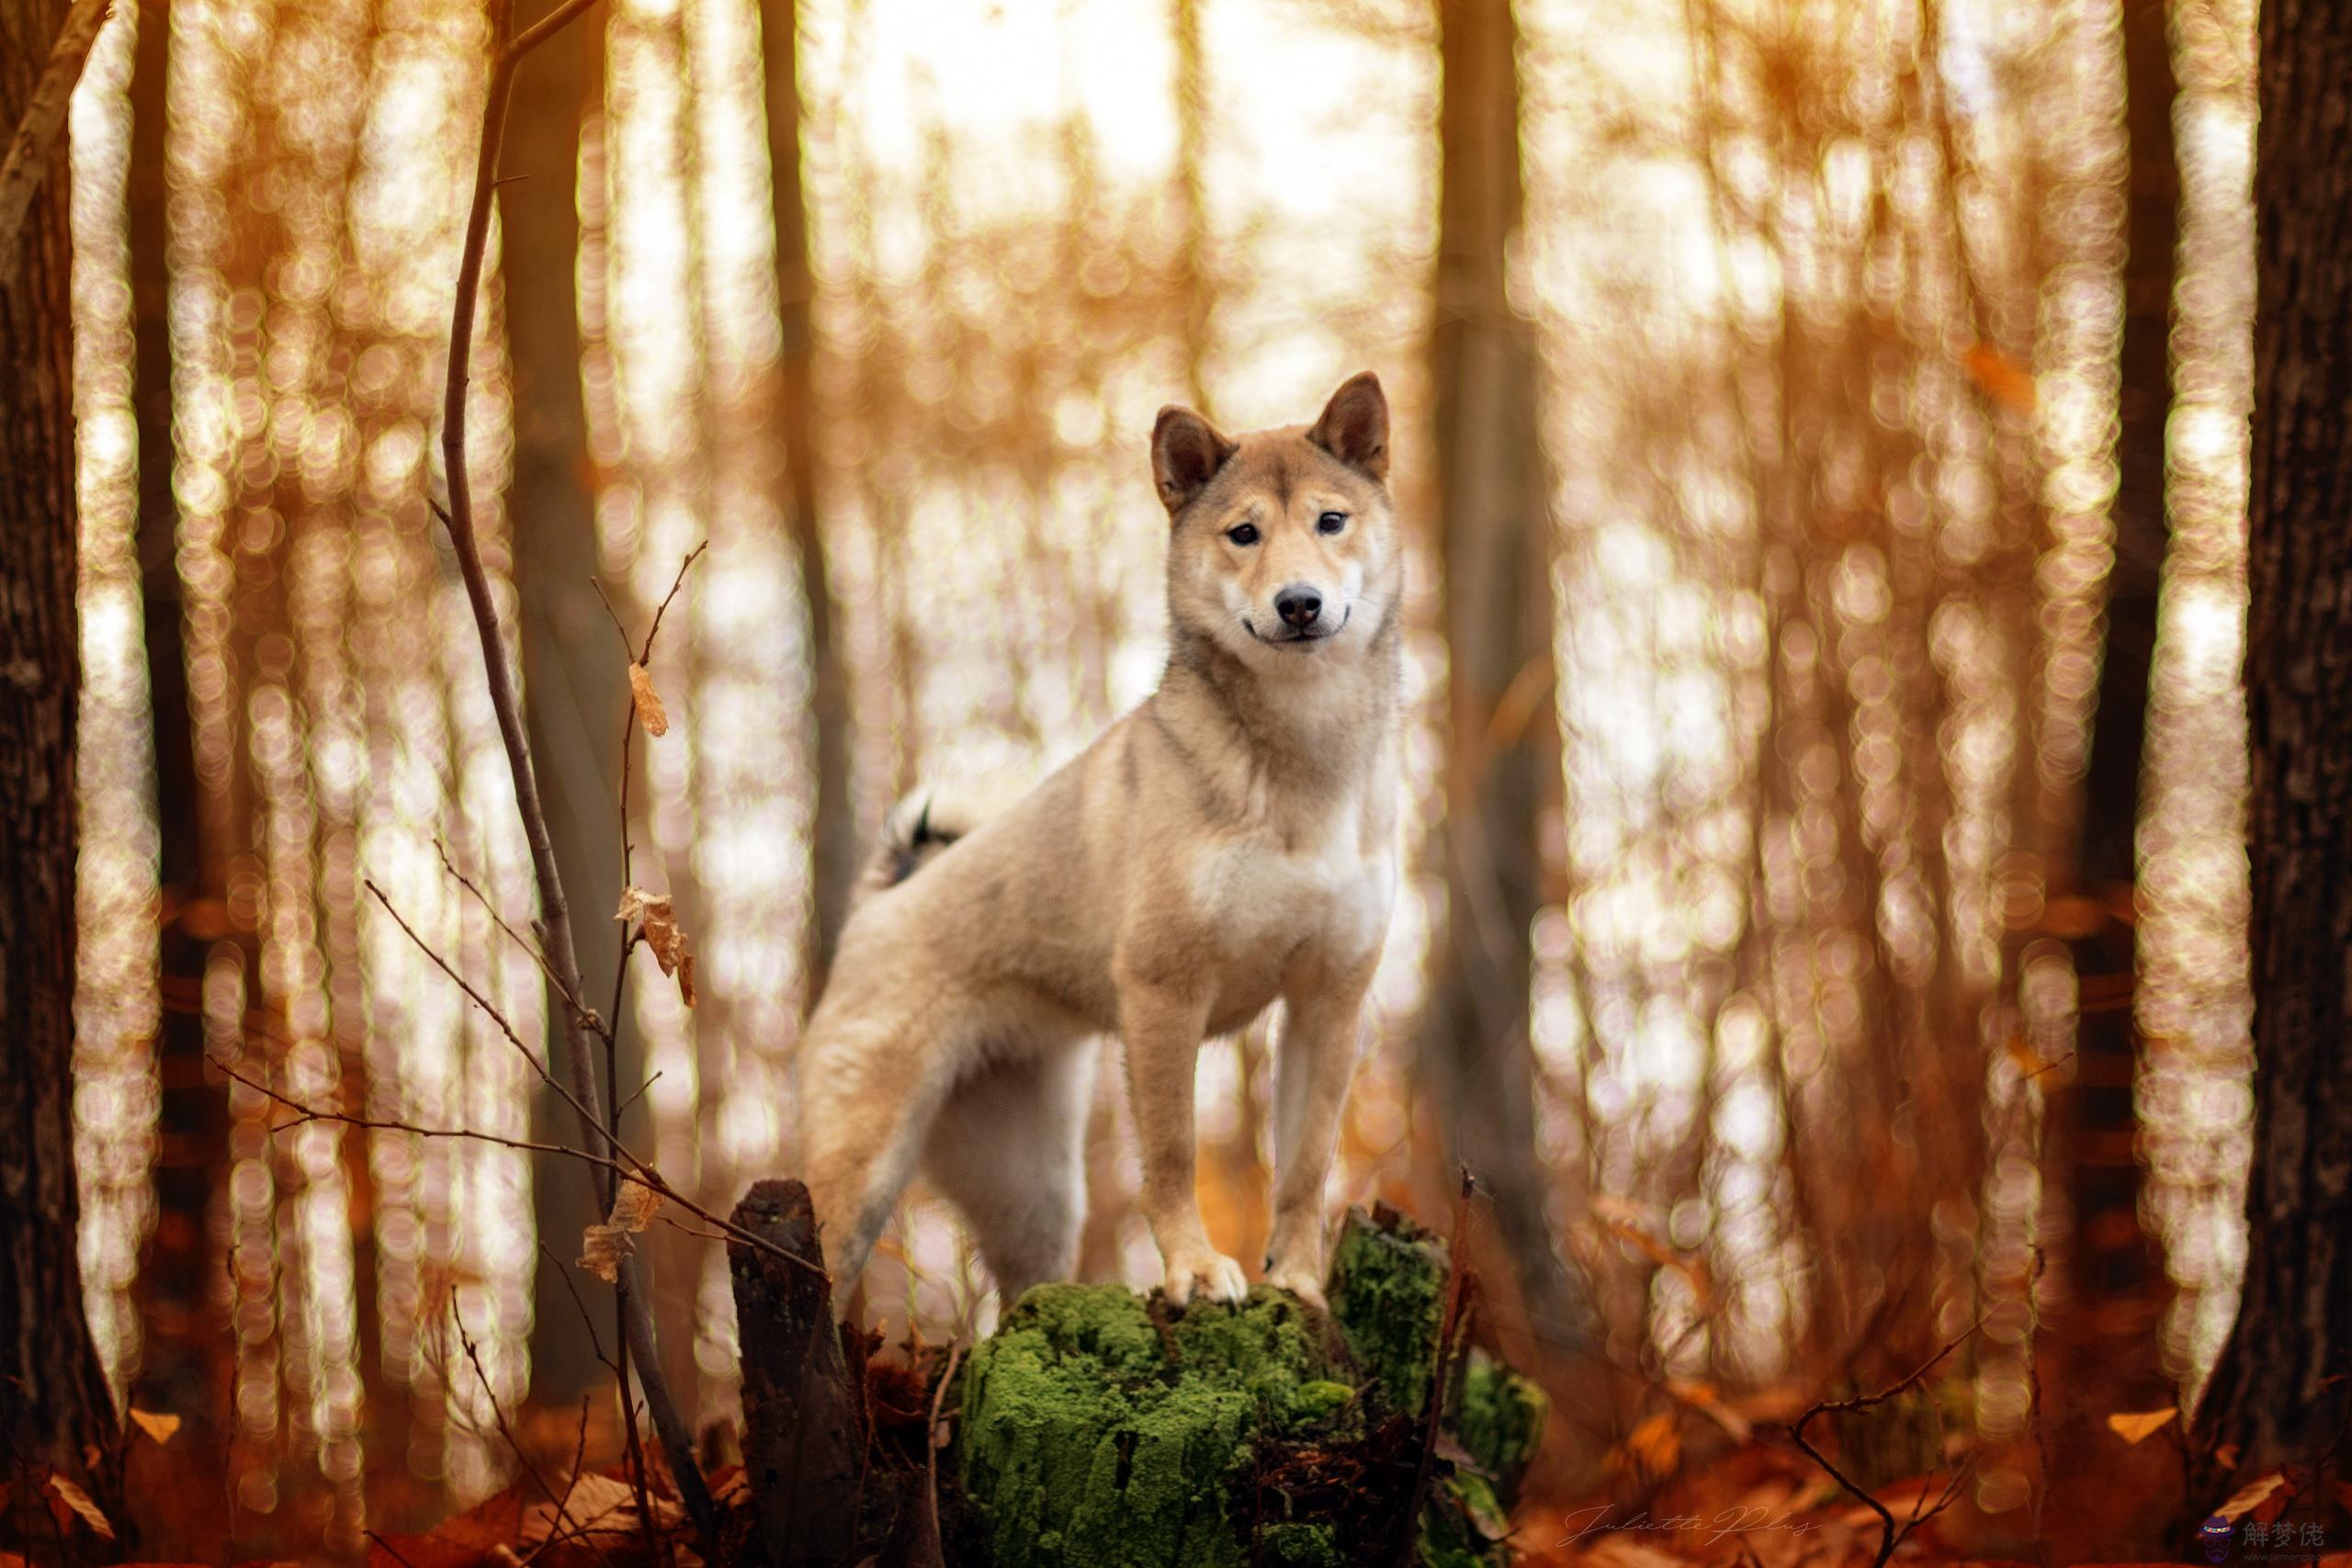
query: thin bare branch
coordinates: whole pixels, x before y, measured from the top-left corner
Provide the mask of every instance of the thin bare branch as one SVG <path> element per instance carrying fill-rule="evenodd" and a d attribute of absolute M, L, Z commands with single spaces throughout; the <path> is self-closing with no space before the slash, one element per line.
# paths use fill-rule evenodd
<path fill-rule="evenodd" d="M 464 1325 L 458 1296 L 453 1292 L 449 1298 L 451 1315 L 461 1347 L 490 1404 L 496 1427 L 526 1475 L 555 1507 L 558 1523 L 577 1529 L 565 1508 L 571 1491 L 570 1483 L 560 1495 L 540 1472 L 514 1436 L 507 1417 L 481 1359 L 477 1347 Z"/>
<path fill-rule="evenodd" d="M 415 932 L 373 879 L 366 879 L 363 885 L 421 952 L 494 1021 L 509 1043 L 519 1052 L 539 1079 L 562 1097 L 577 1114 L 586 1119 L 597 1114 L 591 1104 L 586 1104 L 552 1075 L 537 1055 L 532 1052 L 503 1013 Z"/>
<path fill-rule="evenodd" d="M 683 1210 L 714 1226 L 728 1235 L 806 1269 L 824 1270 L 776 1243 L 738 1225 L 676 1190 L 659 1171 L 616 1145 L 616 1155 L 597 1154 L 565 1145 L 509 1137 L 468 1128 L 437 1128 L 392 1118 L 371 1117 L 306 1104 L 244 1073 L 221 1057 L 208 1055 L 207 1061 L 229 1077 L 294 1113 L 293 1120 L 279 1126 L 294 1126 L 315 1121 L 372 1131 L 400 1132 L 421 1137 L 470 1140 L 524 1152 L 564 1156 L 640 1182 Z"/>
<path fill-rule="evenodd" d="M 1899 1526 L 1890 1510 L 1834 1464 L 1805 1438 L 1805 1427 L 1819 1416 L 1835 1412 L 1858 1412 L 1882 1405 L 1917 1385 L 1940 1363 L 1984 1325 L 1983 1317 L 1944 1345 L 1936 1354 L 1900 1382 L 1879 1393 L 1847 1400 L 1815 1403 L 1789 1429 L 1793 1443 L 1845 1489 L 1879 1517 L 1882 1528 L 1882 1543 L 1871 1568 L 1883 1568 L 1902 1543 L 1917 1526 L 1945 1510 L 1957 1494 L 1962 1476 L 1956 1472 L 1943 1500 L 1922 1516 L 1919 1509 L 1925 1491 L 1914 1502 L 1911 1517 Z"/>
<path fill-rule="evenodd" d="M 636 662 L 650 669 L 654 646 L 663 617 L 681 590 L 689 570 L 708 548 L 708 540 L 699 544 L 683 558 L 670 588 L 657 607 Z"/>
<path fill-rule="evenodd" d="M 555 987 L 564 1001 L 579 1014 L 582 1024 L 601 1037 L 608 1032 L 611 1026 L 564 989 L 537 946 L 514 929 L 501 914 L 478 884 L 456 866 L 443 840 L 435 836 L 435 849 L 446 872 L 476 899 L 499 931 L 528 956 L 551 986 Z"/>

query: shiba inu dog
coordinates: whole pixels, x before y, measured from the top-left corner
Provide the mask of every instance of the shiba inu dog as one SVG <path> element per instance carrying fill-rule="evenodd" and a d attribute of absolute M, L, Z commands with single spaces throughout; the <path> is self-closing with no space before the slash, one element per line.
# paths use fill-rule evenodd
<path fill-rule="evenodd" d="M 1169 1298 L 1242 1299 L 1244 1270 L 1210 1245 L 1194 1185 L 1194 1061 L 1203 1038 L 1238 1030 L 1278 999 L 1284 1006 L 1274 1086 L 1277 1165 L 1266 1280 L 1318 1305 L 1326 1257 L 1324 1188 L 1358 1048 L 1360 1019 L 1397 886 L 1402 544 L 1387 491 L 1389 412 L 1378 379 L 1365 372 L 1340 386 L 1313 424 L 1227 436 L 1188 408 L 1163 408 L 1151 435 L 1152 471 L 1169 516 L 1169 661 L 1157 692 L 1015 806 L 976 825 L 910 812 L 876 859 L 800 1049 L 804 1167 L 841 1300 L 850 1292 L 890 1210 L 918 1168 L 963 1212 L 1007 1307 L 1030 1285 L 1070 1273 L 1084 1202 L 1082 1152 L 1098 1036 L 1121 1036 L 1143 1168 L 1139 1201 L 1163 1260 Z"/>

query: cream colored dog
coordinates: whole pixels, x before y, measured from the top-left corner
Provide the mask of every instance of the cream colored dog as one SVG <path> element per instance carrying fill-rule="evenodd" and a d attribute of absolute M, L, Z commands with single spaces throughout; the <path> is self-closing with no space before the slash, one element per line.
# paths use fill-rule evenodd
<path fill-rule="evenodd" d="M 1240 1029 L 1279 998 L 1284 1006 L 1276 1081 L 1277 1168 L 1266 1280 L 1319 1305 L 1325 1262 L 1324 1188 L 1358 1047 L 1360 1010 L 1381 949 L 1396 882 L 1402 547 L 1386 489 L 1389 415 L 1379 381 L 1367 372 L 1342 385 L 1313 424 L 1227 437 L 1189 409 L 1164 408 L 1152 433 L 1152 469 L 1170 518 L 1170 656 L 1159 690 L 1017 805 L 965 832 L 922 817 L 901 824 L 870 874 L 801 1049 L 802 1149 L 839 1300 L 846 1296 L 917 1164 L 966 1216 L 1007 1306 L 1030 1285 L 1070 1273 L 1083 1206 L 1083 1147 L 1097 1035 L 1122 1036 L 1143 1171 L 1139 1201 L 1159 1248 L 1170 1298 L 1242 1299 L 1244 1271 L 1210 1245 L 1194 1188 L 1194 1061 L 1203 1038 Z"/>

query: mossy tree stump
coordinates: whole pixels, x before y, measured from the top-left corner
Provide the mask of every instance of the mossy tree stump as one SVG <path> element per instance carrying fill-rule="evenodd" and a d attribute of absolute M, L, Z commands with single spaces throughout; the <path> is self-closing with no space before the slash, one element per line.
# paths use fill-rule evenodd
<path fill-rule="evenodd" d="M 1532 1450 L 1545 1414 L 1541 1392 L 1476 1351 L 1452 1359 L 1437 1460 L 1417 1518 L 1408 1518 L 1421 1473 L 1450 1265 L 1442 1244 L 1399 1215 L 1351 1212 L 1333 1260 L 1329 1325 L 1287 1295 L 1261 1286 L 1239 1309 L 1202 1302 L 1180 1313 L 1116 1286 L 1049 1285 L 1033 1289 L 970 1358 L 963 1378 L 955 1458 L 963 1500 L 965 1556 L 985 1555 L 999 1568 L 1192 1568 L 1196 1565 L 1400 1562 L 1409 1529 L 1429 1568 L 1502 1563 L 1502 1510 Z"/>

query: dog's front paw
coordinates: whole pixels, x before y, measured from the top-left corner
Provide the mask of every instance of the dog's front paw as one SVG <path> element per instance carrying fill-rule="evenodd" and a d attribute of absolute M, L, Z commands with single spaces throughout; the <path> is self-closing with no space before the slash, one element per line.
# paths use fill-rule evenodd
<path fill-rule="evenodd" d="M 1241 1267 L 1232 1258 L 1211 1249 L 1174 1256 L 1168 1258 L 1164 1285 L 1165 1294 L 1171 1304 L 1182 1309 L 1197 1295 L 1231 1304 L 1241 1304 L 1249 1289 Z"/>
<path fill-rule="evenodd" d="M 1302 1266 L 1277 1264 L 1267 1273 L 1265 1282 L 1270 1286 L 1290 1292 L 1306 1305 L 1318 1311 L 1329 1311 L 1320 1278 L 1315 1270 Z"/>

